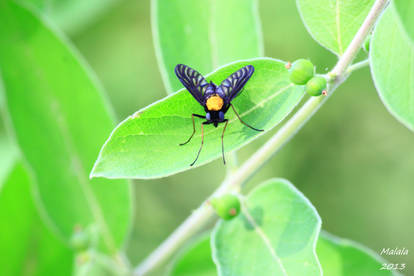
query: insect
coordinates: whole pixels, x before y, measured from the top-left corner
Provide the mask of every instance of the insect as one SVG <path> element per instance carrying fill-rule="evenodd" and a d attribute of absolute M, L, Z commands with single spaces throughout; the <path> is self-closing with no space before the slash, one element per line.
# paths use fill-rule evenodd
<path fill-rule="evenodd" d="M 241 91 L 254 72 L 254 68 L 252 65 L 248 65 L 240 69 L 232 74 L 227 78 L 218 86 L 212 82 L 207 82 L 201 74 L 195 70 L 183 64 L 178 64 L 175 68 L 175 72 L 178 78 L 184 86 L 201 105 L 203 106 L 206 113 L 205 116 L 192 113 L 193 132 L 186 142 L 179 144 L 182 146 L 190 142 L 196 131 L 195 126 L 195 117 L 201 118 L 207 120 L 201 123 L 201 144 L 195 160 L 189 166 L 193 166 L 198 159 L 204 143 L 204 125 L 212 124 L 216 127 L 221 123 L 225 123 L 221 137 L 223 162 L 225 165 L 224 148 L 224 143 L 223 139 L 226 128 L 228 124 L 228 119 L 225 118 L 225 114 L 228 110 L 231 107 L 242 124 L 256 131 L 264 131 L 251 126 L 242 120 L 231 102 Z"/>

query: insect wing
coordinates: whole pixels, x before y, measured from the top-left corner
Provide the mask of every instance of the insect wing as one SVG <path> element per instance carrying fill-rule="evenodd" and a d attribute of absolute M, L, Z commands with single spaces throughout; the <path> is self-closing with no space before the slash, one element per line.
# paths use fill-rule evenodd
<path fill-rule="evenodd" d="M 227 102 L 230 103 L 233 98 L 236 97 L 250 78 L 254 72 L 254 67 L 251 65 L 247 65 L 234 73 L 224 80 L 219 87 L 224 93 L 226 97 Z"/>
<path fill-rule="evenodd" d="M 207 88 L 208 84 L 204 77 L 200 73 L 193 69 L 187 66 L 182 64 L 178 64 L 175 68 L 175 72 L 178 78 L 184 86 L 200 104 L 204 105 L 204 95 Z"/>

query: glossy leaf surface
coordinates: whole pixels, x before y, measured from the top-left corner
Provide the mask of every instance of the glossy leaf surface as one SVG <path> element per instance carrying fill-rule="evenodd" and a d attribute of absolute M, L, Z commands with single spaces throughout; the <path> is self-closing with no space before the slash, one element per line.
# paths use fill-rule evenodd
<path fill-rule="evenodd" d="M 178 146 L 187 140 L 193 131 L 191 113 L 205 115 L 204 109 L 186 90 L 182 89 L 175 94 L 165 98 L 137 112 L 118 125 L 104 145 L 97 160 L 91 175 L 112 178 L 151 178 L 162 177 L 190 169 L 190 165 L 195 158 L 200 147 L 201 137 L 200 125 L 203 119 L 195 118 L 196 132 L 191 142 L 183 146 Z M 255 67 L 255 72 L 240 95 L 235 98 L 232 103 L 244 121 L 254 127 L 268 131 L 280 122 L 295 106 L 300 100 L 303 95 L 303 87 L 295 86 L 289 82 L 288 72 L 283 62 L 271 59 L 256 59 L 249 61 L 241 61 L 225 66 L 214 72 L 206 79 L 218 84 L 231 74 L 249 63 Z M 263 133 L 255 131 L 241 124 L 231 109 L 224 115 L 229 121 L 224 138 L 224 147 L 227 152 L 236 149 L 249 142 Z M 216 128 L 212 125 L 204 126 L 204 147 L 195 166 L 201 165 L 221 157 L 221 137 L 223 129 L 223 123 Z"/>

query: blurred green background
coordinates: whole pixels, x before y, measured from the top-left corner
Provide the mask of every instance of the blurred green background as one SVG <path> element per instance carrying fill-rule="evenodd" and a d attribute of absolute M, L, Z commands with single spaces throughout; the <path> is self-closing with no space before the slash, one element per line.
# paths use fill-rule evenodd
<path fill-rule="evenodd" d="M 248 182 L 247 189 L 271 177 L 287 178 L 299 188 L 314 204 L 322 218 L 323 228 L 333 234 L 360 242 L 379 253 L 382 248 L 394 247 L 414 249 L 414 205 L 412 200 L 414 193 L 414 135 L 390 115 L 381 102 L 371 79 L 369 69 L 365 68 L 352 75 L 327 103 L 281 151 Z M 103 84 L 115 109 L 118 121 L 166 95 L 155 56 L 151 32 L 149 0 L 125 0 L 117 2 L 87 26 L 69 34 L 70 38 L 94 70 Z M 140 181 L 134 181 L 136 208 L 134 226 L 126 250 L 133 265 L 137 264 L 177 227 L 222 181 L 225 170 L 219 159 L 208 165 L 164 179 Z M 301 21 L 294 1 L 260 0 L 260 9 L 266 56 L 292 61 L 300 57 L 310 58 L 322 74 L 335 64 L 336 57 L 313 41 Z M 240 163 L 247 158 L 266 141 L 273 131 L 241 150 L 239 155 Z M 408 263 L 405 273 L 414 275 L 414 258 L 410 252 L 408 256 L 386 257 L 392 263 Z"/>

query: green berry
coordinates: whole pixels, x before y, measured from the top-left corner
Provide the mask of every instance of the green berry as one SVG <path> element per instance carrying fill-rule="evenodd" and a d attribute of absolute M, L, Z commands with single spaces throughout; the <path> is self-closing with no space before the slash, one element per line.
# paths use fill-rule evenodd
<path fill-rule="evenodd" d="M 240 212 L 240 202 L 237 196 L 231 194 L 227 194 L 217 198 L 212 199 L 211 202 L 212 205 L 218 215 L 225 220 L 229 220 L 237 216 Z"/>
<path fill-rule="evenodd" d="M 323 77 L 317 76 L 315 77 L 314 77 L 307 82 L 305 91 L 310 95 L 313 96 L 320 96 L 326 88 L 327 82 L 325 78 Z"/>
<path fill-rule="evenodd" d="M 293 63 L 290 69 L 290 76 L 289 76 L 292 83 L 299 85 L 303 85 L 305 84 L 313 77 L 314 73 L 314 65 L 308 60 L 303 59 L 299 59 Z"/>

